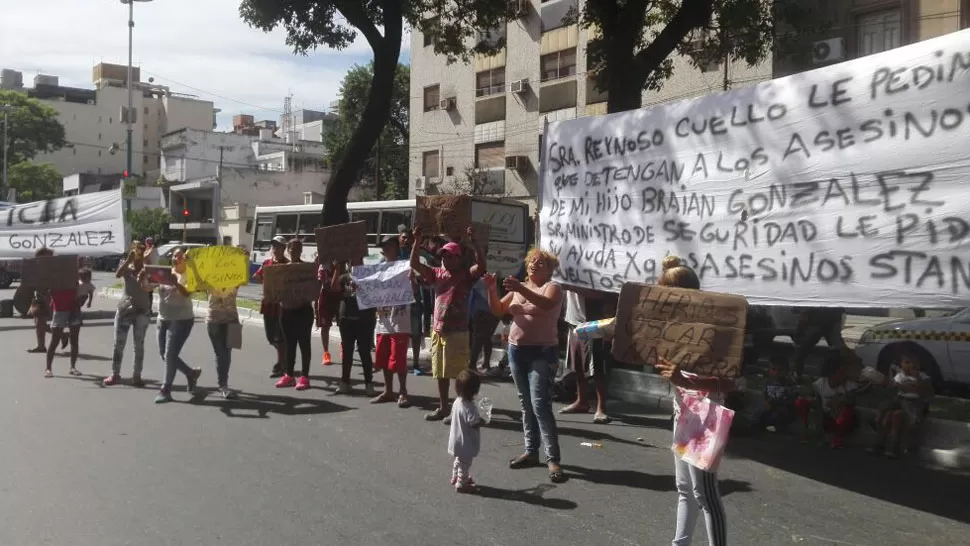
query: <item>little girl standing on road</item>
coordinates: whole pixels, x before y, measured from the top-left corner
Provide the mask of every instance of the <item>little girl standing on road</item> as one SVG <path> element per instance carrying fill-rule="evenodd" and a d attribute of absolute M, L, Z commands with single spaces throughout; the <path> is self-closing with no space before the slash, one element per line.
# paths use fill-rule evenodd
<path fill-rule="evenodd" d="M 476 491 L 476 485 L 470 474 L 470 468 L 474 459 L 480 453 L 480 430 L 482 419 L 474 400 L 480 389 L 480 377 L 468 368 L 461 372 L 456 380 L 455 388 L 457 397 L 452 407 L 448 453 L 454 457 L 451 481 L 458 493 L 471 493 Z"/>

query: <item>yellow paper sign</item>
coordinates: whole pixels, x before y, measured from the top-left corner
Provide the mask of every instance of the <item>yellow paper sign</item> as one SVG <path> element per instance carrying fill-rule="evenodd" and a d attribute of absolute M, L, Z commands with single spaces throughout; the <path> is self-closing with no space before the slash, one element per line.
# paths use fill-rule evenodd
<path fill-rule="evenodd" d="M 247 284 L 249 277 L 249 264 L 247 251 L 239 248 L 224 246 L 213 246 L 191 249 L 186 256 L 186 287 L 188 291 L 203 291 L 211 288 L 222 289 L 232 289 Z"/>

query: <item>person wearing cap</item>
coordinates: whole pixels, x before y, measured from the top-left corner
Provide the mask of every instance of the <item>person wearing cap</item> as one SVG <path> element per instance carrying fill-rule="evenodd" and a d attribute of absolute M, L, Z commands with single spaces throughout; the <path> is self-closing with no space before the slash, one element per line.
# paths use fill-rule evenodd
<path fill-rule="evenodd" d="M 394 400 L 393 380 L 396 374 L 399 379 L 400 390 L 397 402 L 400 408 L 410 407 L 406 385 L 408 370 L 407 360 L 412 328 L 411 305 L 377 308 L 375 368 L 384 372 L 384 392 L 373 399 L 371 403 L 384 403 Z M 382 254 L 382 263 L 393 262 L 400 259 L 400 242 L 398 237 L 386 236 L 379 244 Z"/>
<path fill-rule="evenodd" d="M 284 362 L 286 357 L 280 322 L 280 307 L 278 303 L 267 301 L 264 297 L 260 306 L 260 311 L 263 316 L 264 330 L 268 343 L 276 349 L 277 355 L 277 362 L 273 365 L 270 378 L 282 378 Z M 260 284 L 263 280 L 264 268 L 268 266 L 290 263 L 285 256 L 287 241 L 283 236 L 275 236 L 271 242 L 271 257 L 263 262 L 261 266 L 253 275 L 253 279 Z"/>
<path fill-rule="evenodd" d="M 473 229 L 469 226 L 466 233 L 474 253 L 474 263 L 470 268 L 462 265 L 462 246 L 456 242 L 445 243 L 439 251 L 443 266 L 433 268 L 423 264 L 416 246 L 412 251 L 410 260 L 412 269 L 421 275 L 427 283 L 434 288 L 435 295 L 431 341 L 432 376 L 438 381 L 439 406 L 435 411 L 425 416 L 426 420 L 450 422 L 448 407 L 449 382 L 467 368 L 469 359 L 468 300 L 473 285 L 486 271 L 485 257 L 474 238 Z M 421 240 L 421 230 L 417 227 L 414 231 L 414 240 Z"/>

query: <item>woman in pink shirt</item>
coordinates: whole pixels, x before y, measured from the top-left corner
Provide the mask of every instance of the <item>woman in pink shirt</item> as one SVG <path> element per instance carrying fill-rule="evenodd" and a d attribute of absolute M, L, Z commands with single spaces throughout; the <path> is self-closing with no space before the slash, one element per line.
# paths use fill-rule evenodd
<path fill-rule="evenodd" d="M 563 293 L 559 284 L 552 281 L 552 275 L 558 264 L 558 258 L 547 252 L 533 247 L 526 257 L 527 277 L 525 283 L 509 276 L 502 282 L 507 294 L 501 300 L 498 295 L 496 278 L 494 274 L 485 277 L 490 309 L 497 316 L 512 315 L 513 323 L 510 331 L 508 352 L 509 364 L 523 410 L 523 430 L 525 438 L 525 452 L 510 461 L 510 468 L 516 469 L 540 465 L 539 446 L 544 443 L 550 480 L 555 484 L 566 480 L 560 465 L 560 452 L 557 429 L 552 406 L 551 384 L 558 364 L 558 322 L 562 307 Z"/>

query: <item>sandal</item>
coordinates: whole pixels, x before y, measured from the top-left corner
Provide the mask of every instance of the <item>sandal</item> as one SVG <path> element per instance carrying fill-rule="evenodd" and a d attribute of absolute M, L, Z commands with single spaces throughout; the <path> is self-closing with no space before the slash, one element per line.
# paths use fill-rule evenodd
<path fill-rule="evenodd" d="M 594 417 L 593 422 L 595 424 L 607 424 L 611 423 L 612 419 L 605 414 L 601 413 L 597 413 Z"/>
<path fill-rule="evenodd" d="M 410 408 L 411 404 L 406 394 L 401 394 L 398 398 L 397 404 L 399 408 L 404 409 Z"/>
<path fill-rule="evenodd" d="M 557 463 L 548 463 L 549 473 L 549 478 L 552 483 L 558 484 L 562 483 L 566 481 L 566 477 L 561 468 Z"/>
<path fill-rule="evenodd" d="M 69 371 L 69 375 L 74 376 L 79 376 L 84 375 L 76 368 L 71 368 Z"/>
<path fill-rule="evenodd" d="M 384 392 L 376 397 L 371 399 L 370 402 L 372 404 L 380 404 L 390 402 L 393 400 L 393 393 Z"/>
<path fill-rule="evenodd" d="M 539 466 L 540 462 L 537 455 L 527 453 L 523 453 L 509 461 L 509 468 L 514 469 L 520 469 Z"/>
<path fill-rule="evenodd" d="M 50 369 L 46 369 L 48 370 L 45 370 L 44 375 L 45 378 L 52 378 L 54 377 L 52 372 Z"/>
<path fill-rule="evenodd" d="M 590 409 L 587 405 L 587 407 L 578 406 L 574 404 L 569 405 L 564 407 L 559 410 L 558 413 L 563 414 L 584 414 L 589 413 Z"/>
<path fill-rule="evenodd" d="M 438 409 L 431 413 L 425 415 L 425 421 L 441 421 L 450 416 L 449 415 L 448 412 L 442 408 L 438 408 Z"/>

